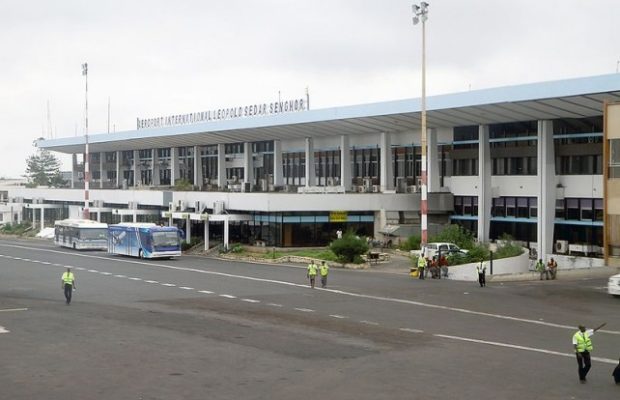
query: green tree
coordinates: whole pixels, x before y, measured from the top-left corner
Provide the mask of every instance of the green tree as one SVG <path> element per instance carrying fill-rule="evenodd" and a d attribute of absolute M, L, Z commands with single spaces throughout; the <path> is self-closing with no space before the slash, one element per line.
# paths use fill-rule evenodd
<path fill-rule="evenodd" d="M 56 157 L 47 150 L 39 150 L 37 154 L 33 154 L 27 158 L 26 163 L 27 164 L 25 177 L 28 179 L 28 186 L 34 187 L 41 186 L 57 187 L 62 186 L 66 183 L 62 178 L 60 171 L 60 166 L 61 164 L 57 157 Z"/>
<path fill-rule="evenodd" d="M 334 240 L 330 245 L 331 251 L 343 262 L 353 262 L 359 259 L 361 255 L 368 251 L 368 245 L 366 241 L 356 236 L 356 234 L 352 231 L 347 231 L 341 239 Z"/>

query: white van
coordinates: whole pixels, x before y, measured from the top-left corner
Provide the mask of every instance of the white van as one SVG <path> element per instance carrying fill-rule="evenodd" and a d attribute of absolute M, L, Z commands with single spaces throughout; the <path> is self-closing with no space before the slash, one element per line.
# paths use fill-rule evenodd
<path fill-rule="evenodd" d="M 435 256 L 440 254 L 447 256 L 454 253 L 466 253 L 469 251 L 459 248 L 456 244 L 450 243 L 428 243 L 423 246 L 421 250 L 412 250 L 411 254 L 418 257 L 421 255 L 427 259 L 431 259 Z"/>
<path fill-rule="evenodd" d="M 616 275 L 611 276 L 608 281 L 608 293 L 615 296 L 620 296 L 620 274 L 616 274 Z"/>

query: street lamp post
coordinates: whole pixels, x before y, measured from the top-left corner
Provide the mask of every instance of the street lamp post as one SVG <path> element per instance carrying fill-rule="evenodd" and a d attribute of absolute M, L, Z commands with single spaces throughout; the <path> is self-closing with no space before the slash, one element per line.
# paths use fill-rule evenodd
<path fill-rule="evenodd" d="M 82 66 L 82 75 L 85 76 L 85 144 L 84 167 L 84 202 L 83 219 L 90 219 L 89 202 L 89 185 L 90 181 L 89 154 L 88 124 L 88 66 L 85 62 Z"/>
<path fill-rule="evenodd" d="M 421 201 L 420 205 L 421 213 L 421 245 L 427 244 L 428 235 L 428 197 L 427 174 L 427 132 L 426 109 L 426 92 L 425 83 L 426 79 L 425 44 L 425 24 L 428 18 L 428 8 L 429 4 L 423 1 L 418 5 L 414 4 L 412 7 L 413 13 L 413 24 L 416 25 L 420 22 L 422 23 L 422 84 L 421 107 L 421 146 L 422 150 L 421 155 Z"/>

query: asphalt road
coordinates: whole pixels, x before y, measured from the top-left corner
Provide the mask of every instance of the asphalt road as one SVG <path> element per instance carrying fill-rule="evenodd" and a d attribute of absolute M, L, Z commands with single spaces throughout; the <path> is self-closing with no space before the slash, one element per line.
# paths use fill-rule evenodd
<path fill-rule="evenodd" d="M 0 399 L 525 399 L 618 399 L 620 390 L 610 375 L 620 355 L 620 299 L 606 295 L 604 279 L 592 279 L 494 284 L 482 289 L 475 284 L 441 280 L 414 280 L 400 274 L 332 269 L 327 289 L 309 289 L 303 266 L 263 265 L 185 256 L 175 260 L 153 261 L 111 256 L 103 252 L 80 252 L 58 248 L 46 242 L 0 240 Z M 608 325 L 593 337 L 595 359 L 586 384 L 579 384 L 571 338 L 579 322 L 591 327 L 606 321 Z M 72 305 L 66 306 L 59 279 L 66 266 L 74 267 L 77 283 Z"/>

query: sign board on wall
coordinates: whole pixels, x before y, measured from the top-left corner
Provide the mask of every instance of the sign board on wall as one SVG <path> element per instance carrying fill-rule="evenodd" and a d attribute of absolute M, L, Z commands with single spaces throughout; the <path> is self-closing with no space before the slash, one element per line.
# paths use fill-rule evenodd
<path fill-rule="evenodd" d="M 348 213 L 345 211 L 331 211 L 329 215 L 329 221 L 332 222 L 347 222 L 348 217 Z"/>

